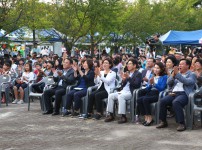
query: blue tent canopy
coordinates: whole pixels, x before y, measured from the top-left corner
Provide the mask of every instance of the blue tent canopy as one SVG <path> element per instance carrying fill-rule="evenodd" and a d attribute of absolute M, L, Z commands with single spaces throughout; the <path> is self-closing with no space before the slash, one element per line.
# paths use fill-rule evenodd
<path fill-rule="evenodd" d="M 0 31 L 0 37 L 4 36 L 3 35 Z"/>
<path fill-rule="evenodd" d="M 193 45 L 197 45 L 202 44 L 202 30 L 190 31 L 177 31 L 171 30 L 165 34 L 164 35 L 160 37 L 160 39 L 164 45 L 175 45 L 182 44 Z"/>
<path fill-rule="evenodd" d="M 4 36 L 6 31 L 5 31 L 2 29 L 0 29 L 0 37 Z"/>
<path fill-rule="evenodd" d="M 61 41 L 61 37 L 65 36 L 64 35 L 58 31 L 53 28 L 49 29 L 46 29 L 36 30 L 36 34 L 38 35 L 38 38 L 45 38 L 49 40 L 47 41 Z"/>
<path fill-rule="evenodd" d="M 53 28 L 49 29 L 44 29 L 36 30 L 35 33 L 36 41 L 40 41 L 42 39 L 46 40 L 50 42 L 59 41 L 61 41 L 61 37 L 65 36 L 64 35 L 58 31 Z M 5 36 L 8 37 L 10 40 L 15 41 L 32 41 L 33 39 L 33 31 L 27 27 L 25 26 L 21 28 L 14 31 L 7 35 Z"/>

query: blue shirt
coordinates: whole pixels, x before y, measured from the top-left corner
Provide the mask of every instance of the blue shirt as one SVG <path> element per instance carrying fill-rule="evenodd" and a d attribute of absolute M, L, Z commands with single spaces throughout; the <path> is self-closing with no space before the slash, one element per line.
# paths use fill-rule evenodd
<path fill-rule="evenodd" d="M 86 83 L 83 77 L 80 78 L 80 83 L 77 88 L 83 88 L 83 89 L 87 88 L 86 85 Z"/>

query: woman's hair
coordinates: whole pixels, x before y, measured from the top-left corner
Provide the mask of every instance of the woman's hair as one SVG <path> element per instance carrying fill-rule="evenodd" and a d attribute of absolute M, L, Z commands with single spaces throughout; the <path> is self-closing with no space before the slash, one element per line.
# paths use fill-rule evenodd
<path fill-rule="evenodd" d="M 107 57 L 101 62 L 104 63 L 104 61 L 108 61 L 110 66 L 110 70 L 113 66 L 113 63 L 111 58 Z"/>
<path fill-rule="evenodd" d="M 177 59 L 173 56 L 168 56 L 165 60 L 165 64 L 169 58 L 170 59 L 174 65 L 175 67 L 177 64 Z"/>
<path fill-rule="evenodd" d="M 160 70 L 161 70 L 159 74 L 159 76 L 167 75 L 166 74 L 166 72 L 164 64 L 161 62 L 157 62 L 155 65 L 159 66 Z"/>
<path fill-rule="evenodd" d="M 119 58 L 118 56 L 114 58 L 113 62 L 116 67 L 120 62 L 120 56 Z"/>
<path fill-rule="evenodd" d="M 63 69 L 62 60 L 63 59 L 58 58 L 60 59 L 56 59 L 55 62 L 58 61 L 58 65 L 57 67 L 54 63 L 55 69 L 63 70 L 61 69 Z"/>
<path fill-rule="evenodd" d="M 31 65 L 28 61 L 26 64 L 25 62 L 25 65 L 29 65 L 29 70 L 31 73 L 32 69 L 32 63 Z M 27 72 L 26 69 L 25 72 Z"/>
<path fill-rule="evenodd" d="M 93 62 L 97 64 L 97 67 L 100 67 L 100 63 L 99 60 L 96 60 Z"/>
<path fill-rule="evenodd" d="M 200 63 L 201 67 L 202 65 L 202 59 L 198 59 L 194 62 L 196 63 L 196 62 Z"/>
<path fill-rule="evenodd" d="M 86 62 L 88 66 L 89 69 L 91 70 L 93 67 L 93 60 L 91 59 L 87 59 Z"/>
<path fill-rule="evenodd" d="M 78 64 L 78 59 L 74 58 L 72 60 Z"/>

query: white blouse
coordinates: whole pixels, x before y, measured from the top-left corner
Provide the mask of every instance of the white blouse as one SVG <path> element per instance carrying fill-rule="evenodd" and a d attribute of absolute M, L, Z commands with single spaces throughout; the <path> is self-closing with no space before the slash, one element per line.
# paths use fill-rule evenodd
<path fill-rule="evenodd" d="M 27 84 L 28 84 L 28 82 L 35 79 L 35 74 L 32 72 L 27 73 L 29 72 L 23 72 L 21 79 L 21 80 Z M 24 76 L 28 81 L 24 80 L 23 79 Z"/>

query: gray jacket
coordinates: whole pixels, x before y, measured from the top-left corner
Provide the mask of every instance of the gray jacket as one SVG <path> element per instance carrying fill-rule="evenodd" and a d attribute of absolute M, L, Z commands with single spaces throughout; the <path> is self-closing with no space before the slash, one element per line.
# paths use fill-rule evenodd
<path fill-rule="evenodd" d="M 174 88 L 175 86 L 179 81 L 183 83 L 183 87 L 187 96 L 189 96 L 190 93 L 194 91 L 195 86 L 197 79 L 195 73 L 191 72 L 192 71 L 188 71 L 187 70 L 186 75 L 184 78 L 181 73 L 179 73 L 173 78 L 174 77 L 170 76 L 167 81 L 168 86 L 172 87 Z"/>

